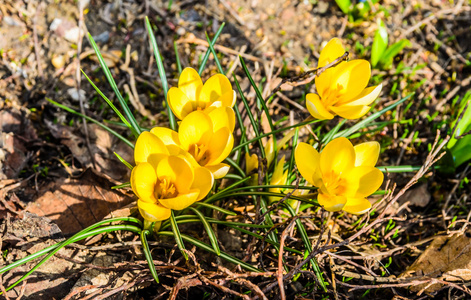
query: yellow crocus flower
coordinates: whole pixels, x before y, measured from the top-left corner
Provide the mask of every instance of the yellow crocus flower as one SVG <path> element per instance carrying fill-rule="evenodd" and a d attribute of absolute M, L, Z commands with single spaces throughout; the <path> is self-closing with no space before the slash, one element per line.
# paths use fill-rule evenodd
<path fill-rule="evenodd" d="M 370 105 L 378 96 L 382 88 L 382 84 L 375 86 L 367 87 L 371 74 L 371 67 L 368 61 L 361 59 L 357 59 L 346 62 L 341 62 L 337 66 L 328 69 L 315 78 L 315 82 L 317 94 L 310 93 L 306 95 L 306 102 L 307 108 L 312 116 L 317 119 L 332 119 L 336 114 L 347 119 L 358 119 L 367 113 L 370 109 Z M 318 67 L 323 67 L 332 62 L 346 52 L 338 38 L 331 39 L 321 52 Z"/>
<path fill-rule="evenodd" d="M 232 133 L 235 125 L 235 119 L 233 110 L 229 107 L 221 107 L 208 114 L 201 111 L 195 111 L 187 115 L 182 121 L 178 129 L 178 133 L 167 128 L 161 127 L 155 127 L 150 132 L 159 137 L 166 145 L 172 154 L 183 156 L 195 167 L 203 167 L 210 171 L 216 180 L 225 176 L 229 170 L 229 165 L 221 162 L 229 155 L 233 148 L 234 140 Z"/>
<path fill-rule="evenodd" d="M 226 76 L 222 74 L 217 74 L 209 78 L 204 85 L 197 71 L 192 68 L 185 68 L 180 75 L 178 83 L 178 87 L 173 87 L 168 91 L 167 100 L 172 111 L 178 119 L 183 120 L 187 115 L 196 110 L 202 110 L 208 113 L 218 107 L 233 107 L 236 99 L 236 94 L 230 82 Z"/>
<path fill-rule="evenodd" d="M 202 199 L 207 195 L 213 184 L 213 176 L 207 169 L 200 167 L 195 168 L 183 156 L 171 155 L 169 150 L 161 139 L 155 135 L 149 132 L 143 132 L 138 138 L 135 148 L 134 154 L 136 165 L 133 169 L 131 175 L 131 186 L 134 192 L 138 197 L 137 205 L 143 218 L 151 222 L 161 221 L 170 217 L 171 209 L 177 210 L 181 210 Z"/>
<path fill-rule="evenodd" d="M 295 160 L 299 171 L 304 178 L 311 184 L 319 188 L 318 193 L 318 201 L 327 211 L 337 211 L 342 210 L 354 214 L 361 214 L 367 212 L 371 207 L 371 203 L 365 198 L 374 192 L 381 186 L 384 177 L 382 172 L 378 169 L 374 167 L 377 161 L 380 150 L 379 142 L 368 142 L 353 146 L 349 140 L 343 137 L 330 141 L 320 153 L 307 143 L 299 143 L 295 150 Z"/>

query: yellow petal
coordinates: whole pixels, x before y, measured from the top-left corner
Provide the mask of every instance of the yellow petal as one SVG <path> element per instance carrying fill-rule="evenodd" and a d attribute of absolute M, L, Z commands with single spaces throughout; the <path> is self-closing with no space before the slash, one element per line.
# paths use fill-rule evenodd
<path fill-rule="evenodd" d="M 335 90 L 336 88 L 337 87 L 332 84 L 332 79 L 335 74 L 336 74 L 336 70 L 339 66 L 340 65 L 336 66 L 337 67 L 327 69 L 324 71 L 318 76 L 316 76 L 315 81 L 315 85 L 317 93 L 323 99 L 327 97 L 331 94 L 331 89 Z"/>
<path fill-rule="evenodd" d="M 233 132 L 235 127 L 235 113 L 231 107 L 221 107 L 214 109 L 210 112 L 208 114 L 213 123 L 213 131 L 215 132 L 222 128 L 222 127 L 226 127 L 231 131 L 229 132 Z"/>
<path fill-rule="evenodd" d="M 320 154 L 310 145 L 306 143 L 299 143 L 295 150 L 295 161 L 298 169 L 302 176 L 311 184 L 315 186 L 320 187 L 322 179 L 321 180 L 320 167 Z"/>
<path fill-rule="evenodd" d="M 179 128 L 178 134 L 180 143 L 183 149 L 188 151 L 189 147 L 196 144 L 201 144 L 205 145 L 209 143 L 213 133 L 213 127 L 211 119 L 204 113 L 200 111 L 194 111 L 185 117 L 182 121 Z"/>
<path fill-rule="evenodd" d="M 166 146 L 171 145 L 177 145 L 179 144 L 178 133 L 175 131 L 168 128 L 162 127 L 153 127 L 150 132 L 160 138 L 160 139 Z"/>
<path fill-rule="evenodd" d="M 368 166 L 373 167 L 376 165 L 380 152 L 380 145 L 377 141 L 373 141 L 371 142 L 367 142 L 354 146 L 355 156 L 356 156 L 355 163 L 355 167 L 362 166 Z"/>
<path fill-rule="evenodd" d="M 273 137 L 272 135 L 264 146 L 264 148 L 265 156 L 267 160 L 267 167 L 271 167 L 270 166 L 274 158 L 275 153 L 274 150 L 274 146 Z"/>
<path fill-rule="evenodd" d="M 214 182 L 214 177 L 212 173 L 206 168 L 202 167 L 199 167 L 194 169 L 195 178 L 191 187 L 191 189 L 198 189 L 200 192 L 198 196 L 197 201 L 201 200 L 202 199 L 208 194 L 212 187 Z"/>
<path fill-rule="evenodd" d="M 215 179 L 219 179 L 225 177 L 228 172 L 230 168 L 230 166 L 226 164 L 222 163 L 217 164 L 204 167 L 209 170 L 213 175 Z"/>
<path fill-rule="evenodd" d="M 144 202 L 139 199 L 137 203 L 140 213 L 144 219 L 153 222 L 161 221 L 165 220 L 169 218 L 171 214 L 171 210 L 162 206 L 157 203 L 152 203 Z"/>
<path fill-rule="evenodd" d="M 148 202 L 156 202 L 154 194 L 154 188 L 157 181 L 157 176 L 155 170 L 150 163 L 143 162 L 133 168 L 130 181 L 133 192 L 143 201 Z"/>
<path fill-rule="evenodd" d="M 198 73 L 195 69 L 187 67 L 182 72 L 179 78 L 178 83 L 178 87 L 187 97 L 191 101 L 197 102 L 202 89 L 203 85 L 202 81 Z"/>
<path fill-rule="evenodd" d="M 370 195 L 376 191 L 380 187 L 383 182 L 384 176 L 382 172 L 378 169 L 373 167 L 363 166 L 353 168 L 348 172 L 342 174 L 342 178 L 345 182 L 346 189 L 344 193 L 349 197 L 358 198 L 366 197 Z"/>
<path fill-rule="evenodd" d="M 355 154 L 353 146 L 349 140 L 343 137 L 335 139 L 328 143 L 322 151 L 320 155 L 320 168 L 323 175 L 330 175 L 332 171 L 335 174 L 341 174 L 350 171 L 354 166 L 355 158 Z"/>
<path fill-rule="evenodd" d="M 342 88 L 338 90 L 337 95 L 343 103 L 348 102 L 352 99 L 354 99 L 364 90 L 367 85 L 371 75 L 371 71 L 370 64 L 368 61 L 361 59 L 356 59 L 344 63 L 335 68 L 335 73 L 332 78 L 331 86 Z"/>
<path fill-rule="evenodd" d="M 174 156 L 170 156 L 165 159 L 162 159 L 159 163 L 156 170 L 159 180 L 165 179 L 173 183 L 176 187 L 178 193 L 186 193 L 189 191 L 194 179 L 193 168 L 184 160 L 178 157 Z"/>
<path fill-rule="evenodd" d="M 167 159 L 169 155 L 160 153 L 154 153 L 150 155 L 149 154 L 148 160 L 147 162 L 153 166 L 154 170 L 157 170 L 157 166 L 158 166 L 161 160 L 166 159 Z"/>
<path fill-rule="evenodd" d="M 205 82 L 200 95 L 199 102 L 199 106 L 203 108 L 207 107 L 212 103 L 216 101 L 220 101 L 221 96 L 222 96 L 229 92 L 232 92 L 232 86 L 230 82 L 226 76 L 222 74 L 216 74 L 210 78 Z M 202 106 L 203 104 L 207 106 Z"/>
<path fill-rule="evenodd" d="M 365 198 L 349 198 L 348 197 L 347 202 L 343 208 L 343 210 L 349 213 L 356 214 L 362 214 L 367 212 L 371 207 L 371 203 Z"/>
<path fill-rule="evenodd" d="M 272 175 L 270 182 L 271 185 L 281 185 L 285 184 L 286 180 L 286 178 L 284 178 L 283 170 L 285 161 L 285 157 L 283 154 L 283 156 L 279 161 L 276 166 Z"/>
<path fill-rule="evenodd" d="M 250 154 L 246 152 L 245 154 L 246 164 L 246 174 L 248 174 L 252 172 L 252 170 L 258 169 L 258 157 L 256 154 L 248 155 Z"/>
<path fill-rule="evenodd" d="M 214 133 L 210 142 L 208 145 L 209 159 L 206 165 L 212 165 L 217 164 L 221 162 L 229 155 L 232 150 L 234 142 L 233 135 L 230 133 L 228 128 L 222 128 Z"/>
<path fill-rule="evenodd" d="M 200 191 L 197 189 L 193 189 L 188 192 L 189 193 L 183 194 L 179 194 L 177 197 L 165 199 L 159 199 L 159 203 L 163 206 L 170 209 L 177 210 L 181 210 L 186 208 L 191 205 L 195 202 L 197 201 Z"/>
<path fill-rule="evenodd" d="M 329 112 L 325 107 L 323 102 L 321 100 L 317 94 L 316 94 L 311 93 L 306 95 L 306 104 L 307 108 L 310 113 L 314 118 L 322 120 L 327 119 L 331 119 L 335 116 Z"/>
<path fill-rule="evenodd" d="M 141 162 L 146 162 L 150 154 L 155 153 L 161 153 L 168 154 L 168 151 L 164 143 L 156 136 L 150 132 L 144 131 L 139 136 L 136 142 L 134 153 L 134 157 L 136 164 L 143 163 Z"/>
<path fill-rule="evenodd" d="M 328 108 L 338 115 L 346 119 L 350 119 L 350 120 L 359 118 L 366 114 L 370 109 L 372 107 L 368 106 L 360 105 L 356 106 L 345 105 L 337 107 L 333 106 L 332 106 Z"/>
<path fill-rule="evenodd" d="M 369 105 L 378 97 L 380 93 L 382 88 L 382 84 L 379 85 L 370 87 L 364 89 L 359 95 L 352 99 L 348 100 L 348 102 L 346 102 L 344 98 L 334 105 L 339 106 L 344 104 L 348 104 L 350 106 L 365 105 Z"/>
<path fill-rule="evenodd" d="M 319 193 L 318 196 L 318 200 L 319 204 L 323 206 L 325 210 L 333 212 L 339 211 L 343 209 L 348 199 L 344 196 L 340 196 L 332 195 L 332 196 L 321 193 Z"/>
<path fill-rule="evenodd" d="M 323 67 L 328 64 L 332 62 L 343 55 L 345 52 L 345 50 L 342 45 L 341 41 L 337 38 L 332 38 L 326 45 L 322 50 L 320 54 L 318 65 L 318 68 Z"/>
<path fill-rule="evenodd" d="M 168 92 L 167 96 L 167 100 L 170 107 L 173 112 L 177 118 L 181 120 L 194 110 L 193 106 L 194 106 L 196 102 L 191 100 L 184 94 L 182 90 L 176 87 L 172 87 Z"/>

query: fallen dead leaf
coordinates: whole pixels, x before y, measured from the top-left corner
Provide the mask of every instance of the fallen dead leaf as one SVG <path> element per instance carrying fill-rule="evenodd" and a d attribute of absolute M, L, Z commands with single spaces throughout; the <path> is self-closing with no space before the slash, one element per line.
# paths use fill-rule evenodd
<path fill-rule="evenodd" d="M 436 278 L 447 281 L 457 282 L 458 281 L 462 282 L 471 280 L 471 231 L 467 231 L 469 232 L 456 234 L 450 237 L 446 236 L 438 236 L 428 247 L 423 253 L 400 277 L 406 278 L 416 276 Z M 438 290 L 444 285 L 440 283 L 435 283 L 427 287 L 425 291 L 430 293 Z M 417 292 L 424 288 L 429 283 L 420 285 L 411 286 L 411 290 Z"/>
<path fill-rule="evenodd" d="M 27 206 L 26 210 L 41 216 L 46 216 L 55 222 L 61 229 L 64 234 L 69 234 L 74 233 L 101 220 L 110 213 L 132 202 L 132 196 L 110 188 L 118 183 L 110 178 L 92 169 L 87 169 L 80 177 L 59 180 L 48 185 L 40 192 L 41 196 L 33 203 L 31 203 Z"/>

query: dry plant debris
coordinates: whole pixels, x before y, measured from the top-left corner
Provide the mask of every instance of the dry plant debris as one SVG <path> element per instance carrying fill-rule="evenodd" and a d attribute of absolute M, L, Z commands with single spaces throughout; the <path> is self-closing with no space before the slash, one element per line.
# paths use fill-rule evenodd
<path fill-rule="evenodd" d="M 457 112 L 457 103 L 466 98 L 471 88 L 471 8 L 468 0 L 379 1 L 368 16 L 352 20 L 339 9 L 335 1 L 228 0 L 192 1 L 75 1 L 4 0 L 0 4 L 0 240 L 3 266 L 50 245 L 106 216 L 132 212 L 126 205 L 133 201 L 130 189 L 112 190 L 112 186 L 126 181 L 130 173 L 112 153 L 118 153 L 133 164 L 132 154 L 123 143 L 95 125 L 83 126 L 82 120 L 50 105 L 47 97 L 105 123 L 120 133 L 126 132 L 80 73 L 81 68 L 113 102 L 113 94 L 100 70 L 93 49 L 83 36 L 90 33 L 98 43 L 120 91 L 126 94 L 143 127 L 167 126 L 162 86 L 146 34 L 144 15 L 156 26 L 156 36 L 172 87 L 177 85 L 178 74 L 174 51 L 174 41 L 183 67 L 197 66 L 208 47 L 205 30 L 212 36 L 223 21 L 226 26 L 215 47 L 226 74 L 237 78 L 253 111 L 258 112 L 255 92 L 240 67 L 239 55 L 245 59 L 255 81 L 263 83 L 262 95 L 266 99 L 278 87 L 268 108 L 282 127 L 302 122 L 309 115 L 304 106 L 304 95 L 314 91 L 311 77 L 298 77 L 316 66 L 322 44 L 334 37 L 343 38 L 353 58 L 369 59 L 378 17 L 386 23 L 390 44 L 403 38 L 411 42 L 395 59 L 391 69 L 373 69 L 371 85 L 383 82 L 383 91 L 373 110 L 377 111 L 414 92 L 414 97 L 379 118 L 368 133 L 357 138 L 358 143 L 373 140 L 381 142 L 380 166 L 409 165 L 423 167 L 415 173 L 386 173 L 385 196 L 375 198 L 374 213 L 361 216 L 310 210 L 291 218 L 281 206 L 268 207 L 277 217 L 273 229 L 257 238 L 226 227 L 212 224 L 222 250 L 263 270 L 259 273 L 247 271 L 196 248 L 187 248 L 189 260 L 185 260 L 171 238 L 165 237 L 149 242 L 161 283 L 154 283 L 138 241 L 130 233 L 104 234 L 83 244 L 70 244 L 39 269 L 38 273 L 6 294 L 6 299 L 192 299 L 307 299 L 320 298 L 343 299 L 420 299 L 431 298 L 463 299 L 470 297 L 469 234 L 470 205 L 469 166 L 462 166 L 450 175 L 431 169 L 442 154 L 451 121 Z M 240 213 L 231 220 L 248 223 L 262 220 L 256 197 L 234 197 L 220 206 Z M 307 257 L 284 250 L 276 257 L 265 240 L 274 231 L 286 247 L 303 248 L 302 240 L 292 226 L 297 222 L 304 224 L 313 247 Z M 326 291 L 321 288 L 314 273 L 303 268 L 315 256 L 327 284 Z M 29 263 L 0 279 L 1 291 L 35 264 Z M 200 227 L 189 224 L 180 229 L 203 241 L 209 240 Z M 210 57 L 209 66 L 201 75 L 204 80 L 218 72 L 214 60 Z M 305 127 L 300 129 L 299 136 L 315 138 L 322 132 Z M 264 162 L 258 149 L 260 180 L 264 175 Z M 262 132 L 269 132 L 269 123 L 262 114 Z M 250 128 L 248 114 L 242 114 L 245 127 Z M 334 128 L 337 122 L 325 122 L 326 130 Z M 79 12 L 78 4 L 86 6 Z"/>

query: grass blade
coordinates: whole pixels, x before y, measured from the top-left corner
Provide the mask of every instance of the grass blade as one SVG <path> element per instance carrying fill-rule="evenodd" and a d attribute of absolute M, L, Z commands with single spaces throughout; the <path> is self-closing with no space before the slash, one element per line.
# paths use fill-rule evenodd
<path fill-rule="evenodd" d="M 159 283 L 158 275 L 156 270 L 155 265 L 153 262 L 152 256 L 149 247 L 146 236 L 149 232 L 148 230 L 144 230 L 140 232 L 140 237 L 143 247 L 143 251 L 146 259 L 148 263 L 149 269 L 156 283 Z"/>
<path fill-rule="evenodd" d="M 160 79 L 161 79 L 163 91 L 164 91 L 165 97 L 164 97 L 168 115 L 169 119 L 169 125 L 172 130 L 176 130 L 177 128 L 175 117 L 167 101 L 168 88 L 168 84 L 166 75 L 162 60 L 158 46 L 149 20 L 146 15 L 145 20 L 147 29 L 151 44 L 154 50 L 154 54 L 158 69 Z"/>
<path fill-rule="evenodd" d="M 84 118 L 89 121 L 98 125 L 107 131 L 114 135 L 125 143 L 129 146 L 134 149 L 134 144 L 132 143 L 121 135 L 107 126 L 98 121 L 80 113 L 66 106 L 54 101 L 54 100 L 47 98 L 45 99 L 50 102 L 50 103 L 71 113 Z"/>
<path fill-rule="evenodd" d="M 177 222 L 176 222 L 173 210 L 171 210 L 170 222 L 171 226 L 177 245 L 185 259 L 186 260 L 188 260 L 188 255 L 186 252 L 185 246 L 184 246 L 181 233 L 180 233 Z"/>
<path fill-rule="evenodd" d="M 110 85 L 115 93 L 126 116 L 132 128 L 133 135 L 137 138 L 141 132 L 141 129 L 128 106 L 126 102 L 119 91 L 117 86 L 110 71 L 103 58 L 98 47 L 90 33 L 88 35 L 91 44 L 98 58 L 100 64 Z"/>
<path fill-rule="evenodd" d="M 177 45 L 175 41 L 174 42 L 173 44 L 174 46 L 175 57 L 177 65 L 177 69 L 180 75 L 182 71 L 182 67 L 178 51 Z"/>
<path fill-rule="evenodd" d="M 203 225 L 208 235 L 210 242 L 215 253 L 219 256 L 220 256 L 220 250 L 218 245 L 218 241 L 215 234 L 210 225 L 203 214 L 196 209 L 192 207 L 188 208 L 195 213 Z"/>
<path fill-rule="evenodd" d="M 211 52 L 211 51 L 209 47 L 208 50 L 206 52 L 204 57 L 198 70 L 198 74 L 201 75 L 206 65 L 208 59 Z M 214 46 L 216 41 L 221 33 L 225 25 L 225 23 L 223 22 L 217 31 L 213 39 L 209 44 L 212 46 Z"/>
<path fill-rule="evenodd" d="M 305 246 L 307 252 L 310 253 L 312 252 L 312 246 L 307 233 L 304 226 L 299 218 L 297 218 L 295 222 L 299 232 L 302 240 Z M 326 285 L 322 276 L 322 273 L 319 267 L 315 258 L 314 258 L 310 260 L 311 264 L 312 267 L 317 277 L 318 281 L 322 287 L 325 293 L 327 290 Z M 293 217 L 296 216 L 296 212 L 294 210 L 290 205 L 283 203 L 283 205 L 289 212 Z"/>
<path fill-rule="evenodd" d="M 247 270 L 254 272 L 261 272 L 260 270 L 224 252 L 220 252 L 220 257 L 228 261 L 237 265 L 239 265 Z M 192 237 L 185 235 L 181 235 L 182 239 L 202 249 L 215 254 L 214 249 L 210 246 Z M 156 234 L 160 235 L 167 236 L 172 236 L 174 232 L 164 231 L 160 231 Z"/>
<path fill-rule="evenodd" d="M 94 229 L 81 234 L 77 234 L 67 240 L 56 245 L 56 247 L 50 250 L 49 254 L 45 257 L 38 263 L 29 271 L 14 283 L 4 290 L 9 291 L 29 276 L 44 263 L 49 259 L 62 248 L 70 244 L 81 240 L 91 236 L 97 235 L 103 233 L 117 231 L 121 230 L 134 232 L 136 233 L 140 233 L 141 229 L 133 225 L 111 225 L 105 227 Z M 51 246 L 46 249 L 52 248 Z M 2 293 L 0 291 L 0 296 Z"/>
<path fill-rule="evenodd" d="M 113 110 L 123 123 L 124 123 L 132 132 L 133 128 L 129 122 L 127 120 L 116 107 L 101 91 L 86 74 L 82 69 L 82 73 L 88 81 L 93 87 L 96 91 L 107 103 Z"/>
<path fill-rule="evenodd" d="M 389 106 L 375 113 L 363 120 L 354 125 L 353 126 L 334 135 L 334 139 L 338 137 L 348 137 L 357 131 L 365 127 L 371 122 L 386 112 L 394 108 L 400 104 L 404 102 L 410 98 L 415 94 L 413 93 L 412 93 L 403 98 Z"/>
<path fill-rule="evenodd" d="M 252 113 L 249 105 L 242 91 L 239 83 L 235 75 L 236 74 L 233 74 L 233 78 L 237 88 L 245 107 L 252 126 L 253 127 L 256 138 L 255 140 L 259 142 L 260 149 L 262 150 L 264 149 L 263 144 L 261 140 L 261 136 L 258 130 L 258 125 Z M 260 150 L 262 158 L 265 158 L 265 152 Z M 247 142 L 242 145 L 244 146 L 250 144 L 252 140 Z M 234 147 L 232 151 L 233 152 L 238 147 Z M 240 144 L 238 148 L 242 147 Z"/>
<path fill-rule="evenodd" d="M 114 152 L 113 152 L 118 159 L 122 163 L 126 166 L 131 170 L 133 169 L 133 166 L 121 157 L 118 153 Z"/>
<path fill-rule="evenodd" d="M 202 206 L 208 208 L 218 211 L 224 214 L 232 216 L 236 216 L 237 214 L 234 212 L 227 210 L 215 205 L 210 204 L 203 202 L 197 202 L 193 204 L 195 205 Z"/>

